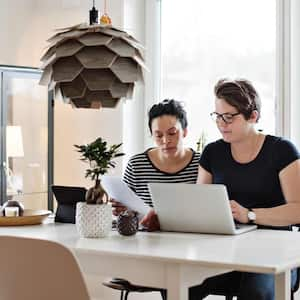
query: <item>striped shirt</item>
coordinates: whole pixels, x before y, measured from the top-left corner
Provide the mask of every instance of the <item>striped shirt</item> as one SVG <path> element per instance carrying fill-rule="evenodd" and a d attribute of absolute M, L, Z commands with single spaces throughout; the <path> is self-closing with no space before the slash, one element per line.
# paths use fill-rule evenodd
<path fill-rule="evenodd" d="M 181 183 L 196 183 L 198 172 L 200 154 L 191 149 L 193 151 L 193 155 L 191 161 L 181 170 L 175 173 L 168 173 L 160 170 L 154 166 L 149 157 L 148 154 L 149 149 L 144 152 L 133 156 L 129 161 L 126 168 L 123 179 L 126 184 L 148 205 L 152 207 L 152 203 L 150 193 L 147 184 L 151 182 Z"/>

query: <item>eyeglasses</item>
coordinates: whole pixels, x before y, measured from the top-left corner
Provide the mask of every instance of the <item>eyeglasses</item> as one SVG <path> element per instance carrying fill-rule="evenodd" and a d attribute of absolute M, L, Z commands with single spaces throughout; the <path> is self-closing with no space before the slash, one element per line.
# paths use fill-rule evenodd
<path fill-rule="evenodd" d="M 233 121 L 234 117 L 240 114 L 240 112 L 234 113 L 226 113 L 220 114 L 216 112 L 214 112 L 210 114 L 211 118 L 216 122 L 220 120 L 221 119 L 227 124 L 231 124 Z"/>

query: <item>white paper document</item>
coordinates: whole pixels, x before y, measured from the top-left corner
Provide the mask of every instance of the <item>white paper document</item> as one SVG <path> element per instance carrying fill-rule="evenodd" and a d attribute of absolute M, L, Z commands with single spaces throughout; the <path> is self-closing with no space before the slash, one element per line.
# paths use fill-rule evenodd
<path fill-rule="evenodd" d="M 149 212 L 151 208 L 143 202 L 143 200 L 138 197 L 127 185 L 120 177 L 110 176 L 103 176 L 101 180 L 101 184 L 110 197 L 119 202 L 131 210 L 137 211 L 141 217 L 145 215 Z"/>

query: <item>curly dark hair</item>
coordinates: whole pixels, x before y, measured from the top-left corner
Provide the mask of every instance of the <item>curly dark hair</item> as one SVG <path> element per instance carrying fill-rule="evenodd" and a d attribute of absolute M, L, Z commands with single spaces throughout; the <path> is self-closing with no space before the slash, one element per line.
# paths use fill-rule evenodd
<path fill-rule="evenodd" d="M 183 107 L 181 103 L 179 101 L 172 99 L 166 99 L 161 102 L 152 106 L 148 113 L 148 126 L 151 133 L 152 135 L 152 129 L 151 127 L 153 119 L 166 115 L 175 116 L 181 124 L 181 125 L 183 129 L 187 128 L 188 123 L 187 120 L 186 112 Z"/>

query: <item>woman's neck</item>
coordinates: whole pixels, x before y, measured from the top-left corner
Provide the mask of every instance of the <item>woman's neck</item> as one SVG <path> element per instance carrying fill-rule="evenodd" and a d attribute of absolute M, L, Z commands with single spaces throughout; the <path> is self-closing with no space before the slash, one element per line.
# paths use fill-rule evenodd
<path fill-rule="evenodd" d="M 250 132 L 248 136 L 243 139 L 239 141 L 233 142 L 231 144 L 231 151 L 233 158 L 237 161 L 241 163 L 247 163 L 255 159 L 259 152 L 262 146 L 264 139 L 264 135 L 258 132 L 254 131 Z"/>
<path fill-rule="evenodd" d="M 186 156 L 187 154 L 190 150 L 186 148 L 183 148 L 179 150 L 175 153 L 171 155 L 169 155 L 165 153 L 158 148 L 157 149 L 157 157 L 160 162 L 164 164 L 173 164 L 177 162 L 181 162 Z"/>
<path fill-rule="evenodd" d="M 187 166 L 191 159 L 193 154 L 192 150 L 188 148 L 184 148 L 179 151 L 178 151 L 173 155 L 167 155 L 164 153 L 158 148 L 154 148 L 148 152 L 148 155 L 153 164 L 159 169 L 165 172 L 171 173 L 175 173 L 183 169 L 183 168 Z"/>

